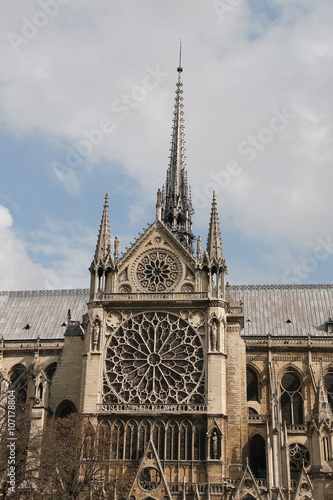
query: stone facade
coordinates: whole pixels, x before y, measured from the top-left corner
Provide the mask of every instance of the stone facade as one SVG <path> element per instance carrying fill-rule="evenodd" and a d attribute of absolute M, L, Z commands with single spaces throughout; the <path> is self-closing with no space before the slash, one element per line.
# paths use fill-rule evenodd
<path fill-rule="evenodd" d="M 108 454 L 109 470 L 120 475 L 128 469 L 134 472 L 127 496 L 130 500 L 235 499 L 333 499 L 333 447 L 333 323 L 329 316 L 333 295 L 333 286 L 231 286 L 225 283 L 226 265 L 223 255 L 215 194 L 213 198 L 206 251 L 202 252 L 200 236 L 194 253 L 192 226 L 192 209 L 184 164 L 181 65 L 177 85 L 171 156 L 165 188 L 157 194 L 156 219 L 120 258 L 117 237 L 111 247 L 108 198 L 106 197 L 96 250 L 90 269 L 90 290 L 42 292 L 2 292 L 0 296 L 1 332 L 0 354 L 1 388 L 14 387 L 28 404 L 34 421 L 42 430 L 49 418 L 64 417 L 77 410 L 89 419 L 97 436 L 110 436 Z"/>

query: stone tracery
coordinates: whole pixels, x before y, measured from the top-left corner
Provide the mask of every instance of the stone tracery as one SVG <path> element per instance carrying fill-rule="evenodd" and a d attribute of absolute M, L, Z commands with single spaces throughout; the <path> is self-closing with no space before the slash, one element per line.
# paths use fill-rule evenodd
<path fill-rule="evenodd" d="M 181 276 L 181 266 L 177 257 L 170 251 L 163 249 L 155 249 L 147 252 L 142 256 L 134 266 L 134 271 L 133 276 L 139 288 L 145 292 L 167 292 L 173 289 L 179 281 Z"/>
<path fill-rule="evenodd" d="M 155 403 L 166 404 L 194 402 L 199 403 L 204 402 L 203 373 L 203 350 L 200 337 L 187 321 L 174 315 L 163 312 L 140 313 L 119 326 L 110 339 L 107 349 L 105 365 L 105 375 L 104 402 L 145 403 Z"/>

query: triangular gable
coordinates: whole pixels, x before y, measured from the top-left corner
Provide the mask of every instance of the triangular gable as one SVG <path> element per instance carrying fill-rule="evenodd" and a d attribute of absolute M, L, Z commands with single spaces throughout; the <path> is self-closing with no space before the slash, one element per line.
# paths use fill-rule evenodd
<path fill-rule="evenodd" d="M 131 246 L 117 263 L 117 283 L 115 287 L 117 293 L 167 293 L 176 291 L 184 293 L 191 293 L 196 291 L 196 270 L 197 262 L 193 255 L 186 250 L 167 227 L 161 222 L 157 220 L 148 227 L 135 243 Z"/>
<path fill-rule="evenodd" d="M 281 490 L 281 488 L 277 489 L 279 490 L 273 492 L 272 495 L 272 500 L 286 500 L 286 498 L 283 494 Z"/>
<path fill-rule="evenodd" d="M 130 259 L 139 249 L 144 244 L 149 243 L 149 239 L 155 231 L 159 232 L 163 236 L 169 241 L 183 257 L 185 261 L 189 264 L 193 266 L 196 262 L 196 261 L 193 255 L 187 251 L 185 247 L 181 244 L 167 226 L 160 221 L 157 220 L 146 228 L 144 232 L 140 234 L 136 241 L 127 250 L 118 262 L 119 269 L 123 268 L 124 266 Z"/>
<path fill-rule="evenodd" d="M 194 500 L 201 500 L 201 497 L 199 492 L 198 485 L 196 485 L 194 497 Z"/>
<path fill-rule="evenodd" d="M 207 431 L 207 435 L 210 436 L 215 428 L 216 429 L 217 429 L 219 435 L 221 436 L 223 435 L 222 430 L 219 424 L 217 423 L 215 418 L 213 418 L 213 419 L 209 426 Z"/>
<path fill-rule="evenodd" d="M 248 459 L 247 460 L 246 466 L 242 477 L 234 497 L 233 496 L 233 500 L 240 500 L 247 495 L 251 495 L 254 499 L 259 500 L 264 500 L 261 494 L 257 483 L 249 466 Z"/>
<path fill-rule="evenodd" d="M 313 486 L 309 477 L 303 465 L 302 471 L 299 480 L 295 496 L 294 498 L 298 500 L 313 500 L 314 498 L 314 491 Z"/>
<path fill-rule="evenodd" d="M 128 497 L 134 496 L 137 500 L 141 500 L 149 498 L 155 498 L 157 499 L 162 498 L 166 500 L 172 500 L 171 493 L 167 484 L 164 471 L 152 440 L 150 439 L 136 472 Z"/>

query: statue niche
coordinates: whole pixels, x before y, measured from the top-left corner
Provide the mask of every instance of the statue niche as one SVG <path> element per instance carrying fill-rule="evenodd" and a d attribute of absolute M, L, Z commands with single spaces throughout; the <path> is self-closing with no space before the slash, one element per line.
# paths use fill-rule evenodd
<path fill-rule="evenodd" d="M 216 352 L 219 350 L 218 347 L 219 341 L 218 343 L 219 337 L 219 323 L 218 318 L 214 317 L 213 318 L 210 325 L 210 348 L 211 352 Z"/>
<path fill-rule="evenodd" d="M 216 428 L 215 427 L 211 434 L 210 441 L 210 457 L 212 460 L 216 460 L 220 459 L 221 453 L 221 438 L 220 434 Z"/>
<path fill-rule="evenodd" d="M 92 328 L 92 350 L 97 352 L 99 343 L 100 335 L 101 323 L 99 318 L 97 317 L 96 317 L 93 323 Z"/>

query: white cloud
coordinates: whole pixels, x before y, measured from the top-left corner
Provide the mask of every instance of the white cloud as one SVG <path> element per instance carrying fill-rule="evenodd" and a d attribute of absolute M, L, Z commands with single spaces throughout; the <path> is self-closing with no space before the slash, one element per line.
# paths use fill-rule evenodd
<path fill-rule="evenodd" d="M 19 238 L 12 227 L 13 221 L 12 217 L 8 209 L 0 204 L 0 261 L 1 289 L 6 290 L 34 288 L 45 288 L 45 281 L 43 277 L 42 271 L 40 266 L 33 263 L 29 258 L 26 252 L 24 244 Z"/>
<path fill-rule="evenodd" d="M 217 195 L 224 226 L 238 231 L 248 238 L 274 243 L 287 241 L 304 252 L 311 252 L 318 237 L 325 237 L 331 224 L 332 202 L 331 190 L 333 175 L 331 166 L 333 125 L 331 82 L 333 77 L 331 23 L 333 4 L 328 0 L 318 2 L 273 0 L 267 3 L 277 14 L 271 19 L 262 13 L 251 11 L 247 2 L 243 2 L 221 21 L 212 2 L 190 1 L 165 3 L 146 0 L 140 2 L 99 0 L 71 0 L 16 54 L 9 43 L 2 44 L 1 57 L 3 63 L 1 72 L 0 105 L 3 125 L 14 134 L 26 136 L 35 132 L 76 149 L 85 136 L 82 131 L 96 129 L 104 117 L 112 120 L 116 127 L 74 168 L 57 170 L 53 173 L 69 193 L 78 194 L 86 166 L 102 159 L 121 164 L 129 176 L 135 178 L 142 193 L 141 215 L 145 213 L 145 205 L 154 201 L 157 187 L 166 172 L 176 76 L 178 37 L 183 37 L 184 94 L 187 159 L 190 184 L 204 194 L 212 175 L 221 172 L 230 160 L 238 161 L 243 170 Z M 297 116 L 250 162 L 237 151 L 240 144 L 259 133 L 270 121 L 274 108 L 285 108 Z M 128 116 L 121 121 L 120 115 L 109 107 L 117 99 L 122 100 L 142 83 L 148 66 L 168 73 L 142 101 L 128 107 Z M 3 39 L 10 32 L 21 33 L 23 15 L 31 20 L 40 7 L 38 2 L 29 0 L 22 4 L 5 2 L 1 9 Z M 203 233 L 209 219 L 210 198 L 205 209 L 196 209 L 195 233 Z M 138 210 L 131 208 L 130 217 L 138 216 Z M 289 264 L 286 254 L 281 266 Z M 62 160 L 66 162 L 66 150 Z"/>

